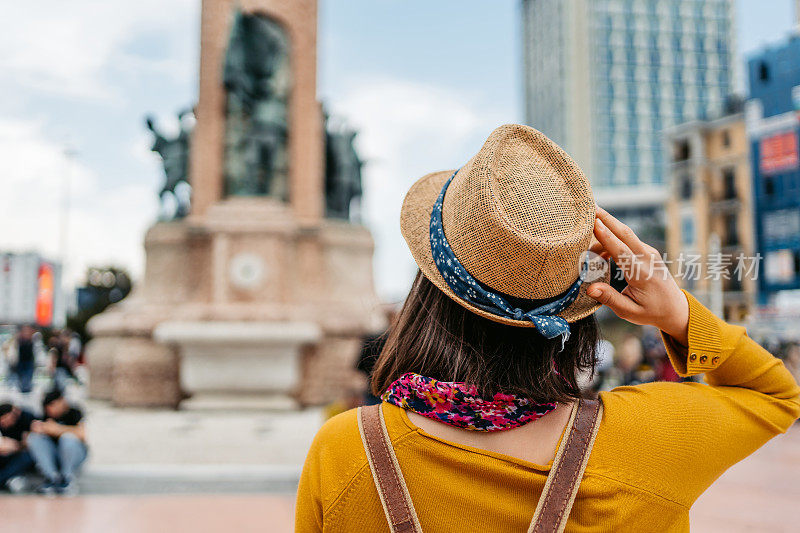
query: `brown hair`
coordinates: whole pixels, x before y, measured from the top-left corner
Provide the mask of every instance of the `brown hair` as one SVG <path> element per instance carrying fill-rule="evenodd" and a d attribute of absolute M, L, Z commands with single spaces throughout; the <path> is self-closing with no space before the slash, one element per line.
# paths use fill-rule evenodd
<path fill-rule="evenodd" d="M 386 343 L 376 363 L 371 379 L 372 392 L 379 397 L 403 373 L 412 372 L 443 381 L 465 382 L 476 387 L 482 395 L 491 396 L 499 392 L 523 396 L 537 402 L 568 402 L 582 395 L 576 381 L 576 374 L 581 371 L 594 371 L 596 344 L 600 336 L 594 314 L 572 323 L 570 336 L 562 351 L 560 338 L 546 339 L 534 329 L 505 325 L 481 317 L 469 311 L 448 297 L 419 272 L 399 314 L 387 335 Z"/>

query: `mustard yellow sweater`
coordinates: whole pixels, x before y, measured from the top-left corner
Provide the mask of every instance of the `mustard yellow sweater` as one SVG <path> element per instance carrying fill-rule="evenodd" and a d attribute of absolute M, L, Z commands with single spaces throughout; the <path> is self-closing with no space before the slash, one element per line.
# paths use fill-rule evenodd
<path fill-rule="evenodd" d="M 756 450 L 772 437 L 787 430 L 800 414 L 799 388 L 783 364 L 746 336 L 744 329 L 721 321 L 687 293 L 690 306 L 689 350 L 664 337 L 671 361 L 682 377 L 703 373 L 708 385 L 696 383 L 655 383 L 619 388 L 601 394 L 605 412 L 567 527 L 567 532 L 688 531 L 690 505 L 727 469 Z M 383 403 L 388 431 L 424 531 L 436 532 L 525 532 L 529 524 L 550 467 L 439 439 L 414 426 L 402 409 Z M 299 485 L 296 512 L 296 531 L 370 533 L 389 531 L 357 428 L 356 413 L 354 409 L 331 419 L 321 428 L 309 452 Z"/>

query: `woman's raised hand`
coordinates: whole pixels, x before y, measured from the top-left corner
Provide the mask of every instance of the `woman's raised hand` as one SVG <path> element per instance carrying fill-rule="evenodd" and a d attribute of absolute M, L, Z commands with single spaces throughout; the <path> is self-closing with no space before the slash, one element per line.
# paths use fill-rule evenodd
<path fill-rule="evenodd" d="M 605 283 L 592 283 L 586 292 L 589 296 L 612 309 L 619 317 L 635 324 L 655 326 L 684 345 L 688 345 L 688 328 L 689 310 L 687 300 L 670 273 L 657 250 L 641 241 L 630 228 L 598 206 L 594 232 L 599 244 L 593 247 L 592 251 L 604 257 L 613 259 L 623 273 L 628 285 L 621 293 Z"/>

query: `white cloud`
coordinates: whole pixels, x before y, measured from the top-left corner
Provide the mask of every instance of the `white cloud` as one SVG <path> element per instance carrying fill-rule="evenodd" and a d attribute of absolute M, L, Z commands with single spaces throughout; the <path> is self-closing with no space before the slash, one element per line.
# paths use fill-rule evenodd
<path fill-rule="evenodd" d="M 68 286 L 80 281 L 87 266 L 113 264 L 128 267 L 135 276 L 142 271 L 143 257 L 141 243 L 146 225 L 154 219 L 157 205 L 149 183 L 137 183 L 104 191 L 96 174 L 67 153 L 63 145 L 47 139 L 42 122 L 0 120 L 0 203 L 0 242 L 5 250 L 35 250 L 51 258 L 59 258 L 62 207 L 65 196 L 64 182 L 69 181 L 69 209 L 67 241 L 67 268 L 64 279 Z"/>
<path fill-rule="evenodd" d="M 131 92 L 131 80 L 165 79 L 174 86 L 184 86 L 196 73 L 200 0 L 140 0 L 135 2 L 84 0 L 42 0 L 34 2 L 9 2 L 0 18 L 0 50 L 11 51 L 0 55 L 1 82 L 8 93 L 7 104 L 0 109 L 0 248 L 15 250 L 34 250 L 52 258 L 59 258 L 61 218 L 65 180 L 69 177 L 68 255 L 64 280 L 68 286 L 80 281 L 86 266 L 114 264 L 128 268 L 137 277 L 144 270 L 142 242 L 145 230 L 156 217 L 157 203 L 155 185 L 162 168 L 149 149 L 150 138 L 143 129 L 126 150 L 119 151 L 112 167 L 95 153 L 79 153 L 73 158 L 66 156 L 64 143 L 53 139 L 63 137 L 65 130 L 76 129 L 70 136 L 86 143 L 80 150 L 118 150 L 119 143 L 88 143 L 87 136 L 97 131 L 111 131 L 110 141 L 119 125 L 90 110 L 80 123 L 68 124 L 62 121 L 73 102 L 112 104 L 116 116 L 127 116 L 121 103 L 130 103 L 133 110 L 139 105 L 138 95 Z M 111 187 L 121 173 L 142 178 Z M 37 109 L 35 120 L 24 116 L 27 108 Z M 43 100 L 51 102 L 47 108 L 40 108 Z"/>
<path fill-rule="evenodd" d="M 375 275 L 379 293 L 384 299 L 397 300 L 404 296 L 416 271 L 416 267 L 399 230 L 400 209 L 405 194 L 413 182 L 429 172 L 457 168 L 477 151 L 492 129 L 508 118 L 495 109 L 488 111 L 482 108 L 466 94 L 461 94 L 451 89 L 402 80 L 382 78 L 358 81 L 331 105 L 333 115 L 345 119 L 359 131 L 357 146 L 361 155 L 367 161 L 364 171 L 364 217 L 376 242 Z"/>
<path fill-rule="evenodd" d="M 142 62 L 137 60 L 136 54 L 126 52 L 125 47 L 134 36 L 144 33 L 159 32 L 168 36 L 176 35 L 175 46 L 192 46 L 194 36 L 188 33 L 189 25 L 194 23 L 199 5 L 199 0 L 139 0 L 134 2 L 120 1 L 73 0 L 68 2 L 61 0 L 39 0 L 34 2 L 8 2 L 4 7 L 0 23 L 0 49 L 7 52 L 0 55 L 0 69 L 7 78 L 22 86 L 65 96 L 75 96 L 89 98 L 112 98 L 118 96 L 109 75 L 108 68 L 154 69 L 163 72 L 179 71 L 177 75 L 183 75 L 187 65 L 178 65 L 165 61 Z"/>

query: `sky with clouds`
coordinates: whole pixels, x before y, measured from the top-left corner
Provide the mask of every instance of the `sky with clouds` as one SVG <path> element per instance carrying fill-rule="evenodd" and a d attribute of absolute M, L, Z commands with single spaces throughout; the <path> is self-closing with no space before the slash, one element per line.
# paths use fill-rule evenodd
<path fill-rule="evenodd" d="M 67 251 L 67 283 L 78 282 L 88 265 L 120 265 L 140 277 L 143 267 L 142 235 L 157 216 L 157 193 L 162 180 L 159 159 L 149 151 L 150 138 L 144 127 L 144 115 L 152 112 L 167 131 L 178 128 L 173 115 L 195 102 L 198 65 L 200 0 L 70 0 L 7 3 L 0 25 L 0 250 L 36 250 L 56 259 L 63 245 Z M 319 97 L 336 115 L 359 129 L 358 146 L 367 163 L 364 172 L 364 219 L 376 239 L 375 275 L 380 295 L 390 300 L 402 297 L 416 269 L 400 235 L 397 221 L 403 195 L 414 180 L 431 171 L 456 167 L 474 153 L 495 125 L 522 120 L 519 0 L 380 0 L 320 0 L 319 41 Z M 741 55 L 785 36 L 792 26 L 791 0 L 736 0 L 737 47 Z M 59 232 L 64 197 L 69 198 L 69 230 L 64 238 Z"/>

